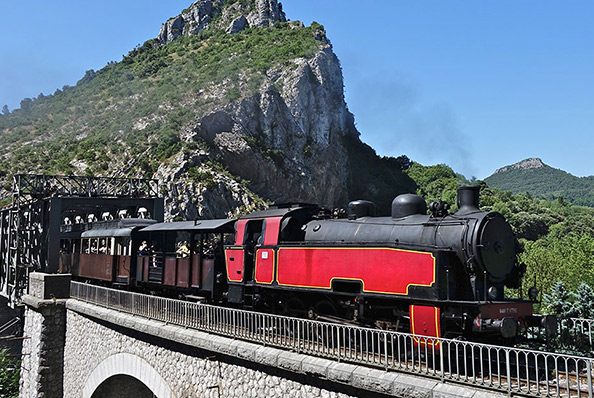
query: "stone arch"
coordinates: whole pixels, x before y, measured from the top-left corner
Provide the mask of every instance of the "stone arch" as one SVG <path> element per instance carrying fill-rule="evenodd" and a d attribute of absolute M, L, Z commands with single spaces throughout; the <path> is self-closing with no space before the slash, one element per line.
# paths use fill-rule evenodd
<path fill-rule="evenodd" d="M 95 367 L 85 384 L 83 391 L 83 398 L 91 398 L 96 389 L 105 381 L 111 377 L 119 375 L 126 375 L 135 378 L 147 386 L 157 398 L 175 398 L 175 395 L 167 383 L 152 367 L 148 362 L 138 356 L 126 353 L 118 353 L 107 358 Z"/>

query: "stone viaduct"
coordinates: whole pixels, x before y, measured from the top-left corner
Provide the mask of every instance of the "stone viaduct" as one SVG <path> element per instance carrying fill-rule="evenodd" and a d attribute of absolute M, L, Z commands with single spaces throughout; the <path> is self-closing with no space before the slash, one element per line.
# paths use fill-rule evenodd
<path fill-rule="evenodd" d="M 69 276 L 31 275 L 30 295 L 22 297 L 26 307 L 20 396 L 49 398 L 60 397 L 76 398 L 125 397 L 135 398 L 166 397 L 385 397 L 474 397 L 479 398 L 498 397 L 502 395 L 453 384 L 442 384 L 434 380 L 314 357 L 223 337 L 118 312 L 72 299 L 68 299 Z"/>

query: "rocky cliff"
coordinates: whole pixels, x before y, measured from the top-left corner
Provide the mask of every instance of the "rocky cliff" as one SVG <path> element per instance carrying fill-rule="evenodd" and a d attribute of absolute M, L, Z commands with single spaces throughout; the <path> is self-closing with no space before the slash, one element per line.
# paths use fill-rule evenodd
<path fill-rule="evenodd" d="M 158 36 L 158 40 L 162 44 L 171 43 L 181 35 L 194 35 L 209 28 L 221 28 L 232 34 L 237 33 L 249 27 L 257 27 L 270 26 L 277 22 L 286 22 L 286 17 L 282 9 L 282 5 L 275 0 L 257 0 L 249 2 L 240 2 L 231 3 L 228 7 L 224 7 L 224 0 L 198 0 L 180 14 L 164 23 Z"/>
<path fill-rule="evenodd" d="M 512 165 L 505 166 L 496 170 L 494 174 L 500 173 L 504 173 L 513 170 L 524 170 L 542 168 L 546 166 L 540 158 L 529 158 L 524 160 L 523 160 Z"/>
<path fill-rule="evenodd" d="M 89 71 L 76 86 L 31 101 L 6 117 L 0 116 L 0 146 L 5 153 L 0 172 L 7 179 L 12 172 L 37 172 L 149 177 L 159 178 L 166 198 L 167 219 L 223 217 L 249 211 L 272 202 L 314 202 L 330 207 L 345 206 L 349 199 L 374 199 L 386 214 L 392 199 L 397 193 L 414 191 L 415 185 L 394 163 L 377 157 L 372 149 L 362 143 L 344 99 L 341 67 L 323 27 L 315 23 L 308 28 L 299 22 L 287 22 L 280 3 L 275 0 L 199 0 L 163 25 L 157 38 L 132 51 L 120 63 L 111 63 L 99 72 Z"/>

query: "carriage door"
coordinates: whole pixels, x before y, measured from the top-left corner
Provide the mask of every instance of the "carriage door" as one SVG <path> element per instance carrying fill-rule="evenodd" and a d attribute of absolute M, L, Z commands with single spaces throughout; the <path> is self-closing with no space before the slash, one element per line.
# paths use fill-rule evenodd
<path fill-rule="evenodd" d="M 238 220 L 236 226 L 235 242 L 234 245 L 225 247 L 225 256 L 227 272 L 227 278 L 230 283 L 240 283 L 244 281 L 244 248 L 243 244 L 247 221 L 248 220 Z"/>
<path fill-rule="evenodd" d="M 273 217 L 265 219 L 262 232 L 263 240 L 256 246 L 254 280 L 257 283 L 269 285 L 273 283 L 274 277 L 275 260 L 282 217 Z"/>
<path fill-rule="evenodd" d="M 263 230 L 264 220 L 251 220 L 247 222 L 246 232 L 244 242 L 245 253 L 244 270 L 244 281 L 249 282 L 253 281 L 254 272 L 255 256 L 257 248 L 263 244 L 265 231 Z"/>
<path fill-rule="evenodd" d="M 234 282 L 243 283 L 252 281 L 254 273 L 254 257 L 257 245 L 261 245 L 263 240 L 263 220 L 238 220 L 237 227 L 235 245 L 226 248 L 225 252 L 226 256 L 227 270 L 227 274 L 229 282 Z"/>

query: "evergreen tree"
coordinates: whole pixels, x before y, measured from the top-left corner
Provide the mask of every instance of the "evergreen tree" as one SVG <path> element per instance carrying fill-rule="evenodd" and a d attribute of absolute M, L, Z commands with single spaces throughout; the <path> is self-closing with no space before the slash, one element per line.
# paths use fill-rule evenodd
<path fill-rule="evenodd" d="M 11 112 L 10 111 L 7 105 L 5 104 L 2 108 L 2 113 L 3 115 L 7 115 Z"/>
<path fill-rule="evenodd" d="M 577 316 L 582 318 L 586 318 L 590 319 L 594 317 L 594 292 L 590 286 L 582 282 L 578 288 L 575 297 L 575 311 Z"/>
<path fill-rule="evenodd" d="M 556 282 L 551 289 L 551 294 L 544 294 L 543 299 L 543 304 L 546 313 L 553 314 L 561 318 L 567 318 L 575 315 L 575 309 L 570 300 L 572 295 L 570 293 L 566 288 L 563 282 Z"/>

